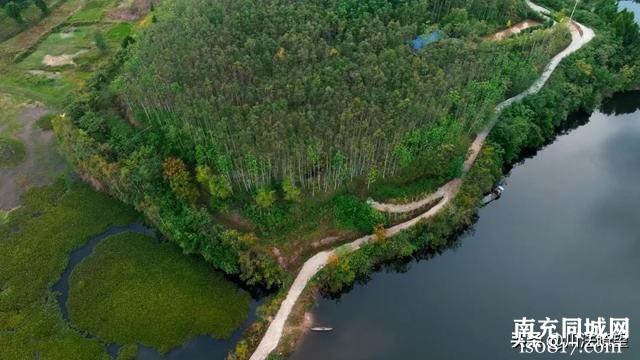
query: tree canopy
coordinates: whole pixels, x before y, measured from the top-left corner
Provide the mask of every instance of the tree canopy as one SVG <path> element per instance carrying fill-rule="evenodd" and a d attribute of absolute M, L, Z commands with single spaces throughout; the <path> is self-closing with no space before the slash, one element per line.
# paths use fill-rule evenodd
<path fill-rule="evenodd" d="M 311 0 L 302 2 L 241 0 L 231 2 L 216 0 L 177 0 L 159 12 L 159 19 L 136 45 L 116 86 L 138 118 L 162 132 L 168 147 L 173 145 L 186 161 L 209 167 L 215 174 L 227 177 L 231 184 L 249 190 L 287 179 L 302 188 L 323 191 L 337 188 L 347 180 L 374 173 L 381 178 L 400 175 L 427 153 L 450 153 L 461 157 L 465 150 L 458 144 L 483 125 L 496 102 L 508 94 L 523 88 L 549 56 L 566 42 L 559 32 L 541 32 L 536 36 L 500 43 L 480 40 L 481 36 L 529 15 L 523 1 L 485 0 L 463 1 L 439 0 Z M 410 47 L 410 40 L 439 28 L 448 37 L 417 52 Z M 207 154 L 197 160 L 195 153 Z"/>

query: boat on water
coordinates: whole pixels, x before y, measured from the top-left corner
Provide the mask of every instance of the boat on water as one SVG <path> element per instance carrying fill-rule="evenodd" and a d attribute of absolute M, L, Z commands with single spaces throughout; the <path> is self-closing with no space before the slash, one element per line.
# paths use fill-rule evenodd
<path fill-rule="evenodd" d="M 331 331 L 334 329 L 331 327 L 312 327 L 311 330 L 313 331 L 322 332 Z"/>
<path fill-rule="evenodd" d="M 485 205 L 491 202 L 500 198 L 504 192 L 506 188 L 502 185 L 498 186 L 492 190 L 492 192 L 484 197 L 483 200 L 482 204 Z"/>

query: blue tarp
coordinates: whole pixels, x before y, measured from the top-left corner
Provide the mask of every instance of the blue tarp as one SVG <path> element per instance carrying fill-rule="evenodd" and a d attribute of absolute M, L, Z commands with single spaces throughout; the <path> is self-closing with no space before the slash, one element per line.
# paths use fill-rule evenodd
<path fill-rule="evenodd" d="M 444 38 L 444 34 L 439 30 L 435 30 L 431 34 L 418 36 L 413 40 L 411 42 L 411 47 L 415 50 L 419 50 L 424 47 L 430 44 L 438 41 Z"/>

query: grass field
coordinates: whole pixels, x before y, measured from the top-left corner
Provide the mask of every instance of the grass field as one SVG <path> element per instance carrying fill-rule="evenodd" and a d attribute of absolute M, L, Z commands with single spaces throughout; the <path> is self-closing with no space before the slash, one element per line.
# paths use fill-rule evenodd
<path fill-rule="evenodd" d="M 68 254 L 75 248 L 79 247 L 90 237 L 105 230 L 109 224 L 125 225 L 134 221 L 139 216 L 132 209 L 102 194 L 96 193 L 86 185 L 79 183 L 66 184 L 60 181 L 52 186 L 31 190 L 24 195 L 24 206 L 11 212 L 6 223 L 0 226 L 0 359 L 108 359 L 104 343 L 94 339 L 88 339 L 69 327 L 62 319 L 55 296 L 50 289 L 53 283 L 59 279 L 68 261 Z"/>
<path fill-rule="evenodd" d="M 80 9 L 84 6 L 85 0 L 64 0 L 59 5 L 52 9 L 49 15 L 41 19 L 31 26 L 26 28 L 14 36 L 0 44 L 0 65 L 3 61 L 8 64 L 17 56 L 23 52 L 28 51 L 40 41 L 44 37 L 55 28 L 62 25 L 72 14 Z"/>
<path fill-rule="evenodd" d="M 103 20 L 105 14 L 108 8 L 113 6 L 115 2 L 114 0 L 89 0 L 86 4 L 83 9 L 74 14 L 67 22 L 70 24 L 83 23 L 94 23 Z"/>
<path fill-rule="evenodd" d="M 6 93 L 41 102 L 52 108 L 62 108 L 70 94 L 87 80 L 95 69 L 117 50 L 123 39 L 130 35 L 135 25 L 128 22 L 112 22 L 104 19 L 105 12 L 116 5 L 116 0 L 58 0 L 58 6 L 52 7 L 50 14 L 30 26 L 25 26 L 17 35 L 7 39 L 8 35 L 3 38 L 0 30 L 0 92 Z M 94 42 L 94 35 L 97 31 L 101 32 L 108 44 L 109 50 L 107 54 L 102 54 L 98 51 Z M 0 27 L 6 22 L 0 17 Z M 67 61 L 59 61 L 66 56 Z M 35 7 L 30 6 L 27 10 Z"/>
<path fill-rule="evenodd" d="M 0 131 L 3 135 L 7 136 L 11 136 L 15 135 L 20 128 L 20 124 L 16 122 L 16 113 L 20 110 L 24 103 L 20 98 L 15 96 L 11 96 L 7 94 L 0 93 L 0 109 L 3 109 L 0 112 Z"/>
<path fill-rule="evenodd" d="M 52 33 L 41 42 L 32 53 L 18 63 L 12 65 L 0 80 L 0 90 L 35 99 L 54 107 L 61 107 L 69 95 L 86 81 L 97 66 L 103 61 L 107 59 L 108 55 L 101 55 L 94 44 L 94 33 L 98 31 L 102 32 L 111 50 L 115 51 L 125 37 L 129 35 L 134 25 L 127 23 L 118 23 L 116 24 L 101 24 L 76 27 L 66 27 Z M 72 63 L 58 66 L 50 66 L 44 63 L 45 57 L 59 58 L 63 56 L 69 56 Z"/>
<path fill-rule="evenodd" d="M 196 335 L 212 334 L 217 338 L 228 338 L 247 316 L 250 298 L 246 292 L 240 292 L 235 285 L 213 270 L 200 258 L 184 256 L 174 244 L 164 243 L 143 235 L 132 233 L 125 233 L 108 238 L 97 246 L 92 254 L 76 267 L 70 279 L 70 293 L 68 305 L 72 321 L 83 329 L 107 341 L 122 344 L 142 343 L 164 352 L 185 342 Z"/>

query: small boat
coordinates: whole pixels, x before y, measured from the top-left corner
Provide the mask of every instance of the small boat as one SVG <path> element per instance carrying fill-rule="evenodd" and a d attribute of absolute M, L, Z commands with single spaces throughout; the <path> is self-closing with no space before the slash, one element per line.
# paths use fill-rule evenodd
<path fill-rule="evenodd" d="M 504 192 L 506 188 L 502 185 L 500 185 L 493 189 L 492 192 L 487 195 L 483 198 L 482 205 L 486 205 L 491 202 L 500 198 Z"/>
<path fill-rule="evenodd" d="M 331 331 L 334 329 L 331 327 L 312 327 L 311 330 L 313 331 L 322 332 Z"/>

